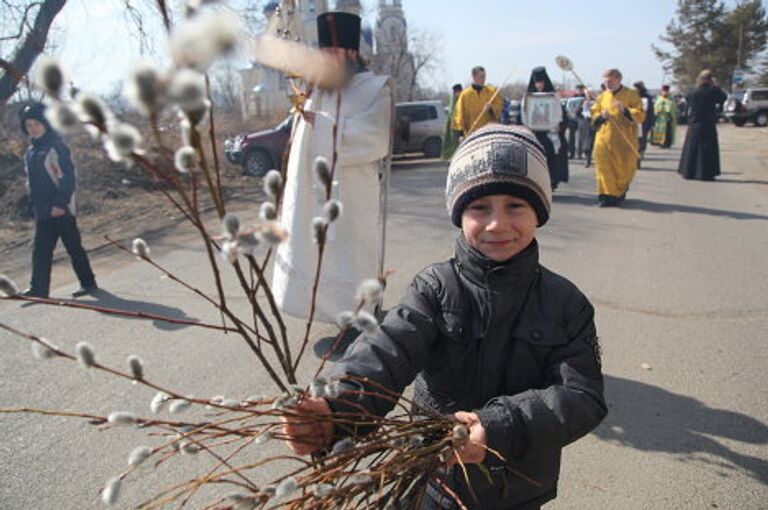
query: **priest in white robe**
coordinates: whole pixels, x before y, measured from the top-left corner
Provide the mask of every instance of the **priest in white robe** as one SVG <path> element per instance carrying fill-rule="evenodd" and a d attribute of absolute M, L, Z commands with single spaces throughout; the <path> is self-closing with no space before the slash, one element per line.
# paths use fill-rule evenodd
<path fill-rule="evenodd" d="M 319 46 L 327 51 L 343 53 L 349 74 L 347 84 L 339 90 L 315 90 L 299 114 L 289 155 L 280 221 L 290 238 L 277 249 L 272 285 L 277 304 L 284 313 L 301 318 L 308 319 L 318 263 L 318 247 L 313 238 L 313 218 L 323 215 L 323 208 L 327 201 L 327 188 L 318 181 L 313 168 L 316 158 L 322 157 L 335 166 L 331 197 L 340 201 L 343 207 L 341 217 L 330 224 L 325 245 L 315 306 L 314 320 L 332 323 L 340 312 L 357 309 L 356 290 L 361 281 L 381 276 L 383 269 L 387 187 L 391 149 L 392 94 L 388 78 L 375 75 L 364 67 L 357 53 L 360 41 L 360 17 L 348 13 L 334 12 L 318 16 Z"/>

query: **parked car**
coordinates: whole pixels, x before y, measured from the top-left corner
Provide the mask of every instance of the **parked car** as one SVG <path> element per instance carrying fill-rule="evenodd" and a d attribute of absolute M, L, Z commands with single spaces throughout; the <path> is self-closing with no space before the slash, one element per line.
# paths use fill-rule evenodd
<path fill-rule="evenodd" d="M 732 97 L 726 102 L 725 109 L 725 114 L 727 118 L 737 126 L 743 126 L 748 122 L 752 122 L 756 125 L 762 127 L 768 126 L 768 88 L 747 88 L 741 99 Z"/>
<path fill-rule="evenodd" d="M 718 115 L 717 122 L 729 122 L 728 114 L 728 110 L 729 106 L 734 99 L 740 101 L 743 96 L 744 91 L 736 91 L 738 92 L 727 93 L 727 98 L 723 105 L 718 105 L 717 111 Z"/>
<path fill-rule="evenodd" d="M 442 139 L 447 120 L 447 115 L 444 107 L 439 99 L 429 101 L 421 101 L 397 103 L 395 107 L 396 125 L 397 126 L 394 143 L 393 152 L 399 154 L 409 152 L 423 152 L 425 157 L 434 158 L 440 156 L 442 149 Z"/>
<path fill-rule="evenodd" d="M 243 167 L 246 174 L 254 176 L 262 176 L 272 169 L 280 170 L 284 152 L 290 137 L 293 119 L 292 115 L 286 118 L 275 127 L 263 131 L 241 134 L 224 142 L 224 148 L 227 159 L 232 163 Z"/>

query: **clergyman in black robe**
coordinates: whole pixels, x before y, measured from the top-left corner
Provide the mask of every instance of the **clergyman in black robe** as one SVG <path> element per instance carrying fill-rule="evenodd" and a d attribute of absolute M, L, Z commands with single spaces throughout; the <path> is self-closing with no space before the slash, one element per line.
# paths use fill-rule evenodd
<path fill-rule="evenodd" d="M 711 71 L 705 70 L 699 74 L 696 88 L 689 94 L 687 101 L 689 114 L 687 131 L 679 165 L 678 171 L 685 179 L 708 180 L 714 180 L 716 176 L 720 174 L 720 159 L 718 138 L 716 126 L 717 122 L 717 105 L 726 101 L 727 95 L 716 85 Z"/>

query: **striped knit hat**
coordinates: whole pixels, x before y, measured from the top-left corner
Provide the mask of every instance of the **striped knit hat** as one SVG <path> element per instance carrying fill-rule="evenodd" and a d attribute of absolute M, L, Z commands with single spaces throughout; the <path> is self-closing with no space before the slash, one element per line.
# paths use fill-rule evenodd
<path fill-rule="evenodd" d="M 527 200 L 536 213 L 539 227 L 547 222 L 551 207 L 551 186 L 545 154 L 531 131 L 520 126 L 489 124 L 469 135 L 461 144 L 452 158 L 449 169 L 446 187 L 447 207 L 454 225 L 461 228 L 461 217 L 464 209 L 470 202 L 484 196 L 498 194 L 508 194 Z"/>

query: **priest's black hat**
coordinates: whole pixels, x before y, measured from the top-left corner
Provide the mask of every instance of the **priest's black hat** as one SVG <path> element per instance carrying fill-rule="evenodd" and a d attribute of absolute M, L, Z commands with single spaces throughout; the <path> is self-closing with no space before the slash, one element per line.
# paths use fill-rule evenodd
<path fill-rule="evenodd" d="M 329 48 L 334 47 L 359 51 L 361 30 L 361 18 L 354 14 L 346 12 L 326 12 L 317 17 L 318 38 L 319 48 Z"/>

